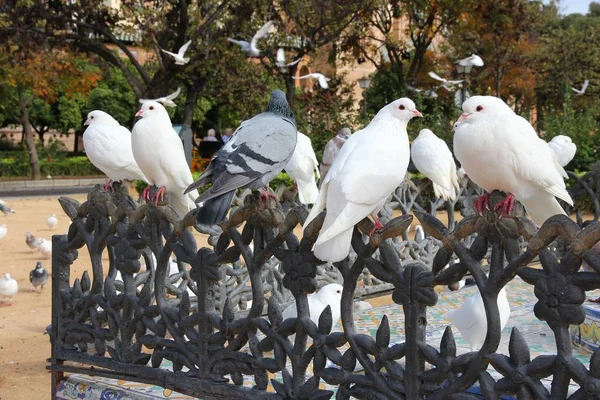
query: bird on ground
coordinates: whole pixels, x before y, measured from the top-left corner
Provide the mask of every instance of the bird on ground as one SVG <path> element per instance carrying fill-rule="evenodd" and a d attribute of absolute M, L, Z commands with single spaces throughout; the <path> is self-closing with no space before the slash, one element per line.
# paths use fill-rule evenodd
<path fill-rule="evenodd" d="M 484 65 L 484 63 L 480 56 L 476 55 L 477 54 L 472 54 L 472 55 L 466 58 L 460 60 L 455 63 L 462 66 L 475 66 L 480 67 Z"/>
<path fill-rule="evenodd" d="M 563 135 L 558 135 L 553 138 L 548 144 L 555 153 L 559 163 L 561 167 L 565 167 L 574 157 L 577 150 L 577 147 L 570 137 Z"/>
<path fill-rule="evenodd" d="M 287 68 L 297 64 L 299 62 L 300 62 L 301 58 L 299 58 L 294 61 L 290 63 L 286 63 L 285 56 L 285 51 L 283 48 L 279 48 L 277 52 L 276 60 L 276 64 L 277 66 L 280 70 L 284 70 Z"/>
<path fill-rule="evenodd" d="M 481 294 L 478 290 L 475 294 L 466 300 L 460 308 L 447 312 L 443 317 L 451 322 L 460 332 L 463 338 L 470 346 L 471 351 L 477 350 L 484 343 L 487 333 L 487 319 L 486 312 Z M 500 330 L 502 331 L 506 325 L 510 316 L 510 307 L 505 288 L 502 288 L 499 292 L 497 299 L 501 325 Z"/>
<path fill-rule="evenodd" d="M 25 241 L 27 245 L 30 249 L 37 250 L 36 237 L 29 232 L 25 232 L 26 239 Z"/>
<path fill-rule="evenodd" d="M 230 38 L 227 40 L 239 46 L 245 52 L 248 57 L 257 57 L 261 54 L 261 50 L 257 48 L 257 44 L 259 40 L 267 36 L 270 29 L 273 24 L 273 21 L 268 21 L 258 30 L 252 38 L 250 42 L 242 40 L 237 40 Z"/>
<path fill-rule="evenodd" d="M 217 153 L 199 179 L 187 188 L 186 193 L 208 183 L 212 183 L 211 187 L 199 196 L 196 202 L 203 204 L 197 214 L 197 221 L 202 224 L 215 224 L 220 222 L 224 219 L 233 199 L 236 190 L 240 188 L 254 190 L 263 188 L 282 171 L 292 156 L 297 143 L 297 132 L 294 116 L 284 94 L 280 89 L 271 92 L 270 100 L 265 111 L 242 123 L 228 141 Z M 272 196 L 263 191 L 260 198 L 264 200 Z"/>
<path fill-rule="evenodd" d="M 168 51 L 161 48 L 160 50 L 165 53 L 171 56 L 175 60 L 175 64 L 178 65 L 183 65 L 187 64 L 190 60 L 189 56 L 188 58 L 184 57 L 187 50 L 191 44 L 192 40 L 187 41 L 183 46 L 181 46 L 177 53 L 173 53 Z"/>
<path fill-rule="evenodd" d="M 386 64 L 391 63 L 391 59 L 390 58 L 388 49 L 385 43 L 383 43 L 379 48 L 381 59 L 382 64 Z"/>
<path fill-rule="evenodd" d="M 585 92 L 589 84 L 589 80 L 585 79 L 581 89 L 577 89 L 572 87 L 570 88 L 578 95 L 583 95 Z"/>
<path fill-rule="evenodd" d="M 5 216 L 9 214 L 10 213 L 15 213 L 17 212 L 8 206 L 6 204 L 3 200 L 0 200 L 0 212 L 2 212 Z"/>
<path fill-rule="evenodd" d="M 335 137 L 330 140 L 326 145 L 323 154 L 322 161 L 320 165 L 320 174 L 323 179 L 326 176 L 330 168 L 337 156 L 340 150 L 343 146 L 351 134 L 351 130 L 348 128 L 341 128 L 337 133 Z"/>
<path fill-rule="evenodd" d="M 18 291 L 18 284 L 16 280 L 12 278 L 10 274 L 6 273 L 3 278 L 0 278 L 0 304 L 4 304 L 11 305 L 14 297 Z"/>
<path fill-rule="evenodd" d="M 539 226 L 553 215 L 566 213 L 554 197 L 558 197 L 572 206 L 573 202 L 566 189 L 564 180 L 567 176 L 550 147 L 540 138 L 528 121 L 514 113 L 507 104 L 498 98 L 490 96 L 473 96 L 463 103 L 463 113 L 459 118 L 460 124 L 455 128 L 454 141 L 454 149 L 455 155 L 471 180 L 487 191 L 499 190 L 508 193 L 506 199 L 496 205 L 495 209 L 501 208 L 501 217 L 511 212 L 515 198 L 522 203 L 535 224 Z M 489 209 L 489 193 L 486 193 L 475 202 L 475 209 L 481 213 L 484 208 Z"/>
<path fill-rule="evenodd" d="M 177 106 L 175 102 L 173 100 L 178 97 L 181 92 L 181 87 L 177 87 L 179 88 L 174 92 L 164 97 L 162 97 L 155 99 L 140 99 L 139 102 L 141 104 L 151 101 L 155 101 L 160 103 L 167 107 L 175 107 Z"/>
<path fill-rule="evenodd" d="M 34 269 L 30 271 L 29 278 L 31 284 L 33 285 L 36 292 L 40 293 L 44 286 L 47 282 L 48 278 L 48 274 L 41 261 L 38 261 Z"/>
<path fill-rule="evenodd" d="M 318 80 L 320 87 L 324 89 L 328 89 L 329 87 L 328 83 L 331 79 L 326 77 L 323 75 L 319 73 L 312 73 L 302 76 L 294 78 L 298 80 L 304 79 L 313 78 Z"/>
<path fill-rule="evenodd" d="M 133 156 L 142 173 L 152 185 L 159 187 L 152 200 L 150 195 L 151 185 L 142 192 L 142 197 L 145 201 L 154 200 L 156 206 L 160 200 L 164 200 L 165 192 L 168 196 L 170 206 L 182 217 L 195 207 L 194 201 L 197 196 L 197 190 L 184 195 L 185 190 L 193 181 L 192 175 L 186 160 L 183 145 L 179 136 L 173 128 L 168 114 L 164 107 L 158 102 L 150 101 L 142 104 L 141 108 L 135 115 L 142 118 L 134 125 L 131 138 Z"/>
<path fill-rule="evenodd" d="M 373 306 L 369 303 L 365 301 L 355 301 L 354 303 L 354 307 L 353 307 L 355 312 L 359 312 L 368 310 L 373 308 Z"/>
<path fill-rule="evenodd" d="M 138 166 L 134 158 L 132 150 L 132 135 L 128 128 L 122 126 L 108 113 L 99 110 L 95 110 L 88 113 L 84 126 L 87 126 L 83 134 L 83 142 L 87 156 L 92 164 L 108 176 L 109 180 L 104 186 L 105 190 L 113 190 L 113 182 L 120 182 L 124 180 L 142 180 L 147 182 L 146 178 Z"/>
<path fill-rule="evenodd" d="M 310 138 L 302 133 L 298 132 L 296 147 L 292 155 L 284 169 L 288 174 L 297 184 L 299 201 L 304 204 L 311 204 L 315 202 L 318 195 L 318 188 L 316 183 L 315 172 L 318 180 L 320 178 L 319 169 L 319 165 L 314 152 Z"/>
<path fill-rule="evenodd" d="M 454 200 L 460 191 L 454 158 L 446 143 L 440 139 L 429 129 L 424 129 L 419 132 L 418 137 L 414 140 L 411 146 L 411 157 L 415 166 L 419 171 L 433 182 L 434 193 L 437 198 L 441 197 L 445 200 Z"/>
<path fill-rule="evenodd" d="M 0 239 L 4 238 L 6 235 L 8 230 L 6 225 L 5 224 L 1 224 L 0 227 Z"/>
<path fill-rule="evenodd" d="M 393 191 L 403 182 L 410 159 L 410 151 L 407 130 L 408 122 L 415 116 L 422 116 L 415 106 L 414 102 L 407 98 L 401 98 L 383 107 L 366 127 L 352 135 L 343 146 L 322 183 L 318 198 L 305 222 L 305 227 L 326 208 L 326 216 L 314 248 L 314 255 L 321 260 L 335 262 L 343 260 L 349 253 L 352 234 L 354 226 L 370 214 L 376 224 L 370 234 L 383 227 L 377 216 L 382 206 Z"/>
<path fill-rule="evenodd" d="M 47 225 L 50 230 L 55 230 L 57 225 L 58 225 L 58 220 L 56 216 L 56 214 L 52 214 L 51 216 L 47 217 L 46 221 Z"/>
<path fill-rule="evenodd" d="M 448 80 L 444 78 L 441 77 L 434 72 L 430 71 L 428 74 L 430 77 L 443 83 L 442 85 L 445 89 L 450 90 L 453 86 L 461 83 L 465 81 L 463 80 Z"/>
<path fill-rule="evenodd" d="M 321 288 L 318 292 L 307 295 L 307 297 L 310 313 L 310 319 L 318 326 L 319 317 L 328 305 L 331 307 L 332 323 L 332 329 L 336 326 L 341 316 L 341 302 L 343 287 L 339 284 L 329 284 Z M 283 310 L 283 319 L 292 318 L 297 317 L 297 307 L 295 301 Z"/>
<path fill-rule="evenodd" d="M 36 246 L 42 255 L 47 258 L 50 258 L 52 253 L 52 242 L 43 238 L 39 237 L 36 240 Z"/>

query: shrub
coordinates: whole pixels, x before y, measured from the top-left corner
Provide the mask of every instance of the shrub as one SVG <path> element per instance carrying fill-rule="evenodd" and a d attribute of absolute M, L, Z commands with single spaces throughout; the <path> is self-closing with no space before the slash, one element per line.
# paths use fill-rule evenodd
<path fill-rule="evenodd" d="M 97 169 L 84 155 L 79 157 L 74 157 L 57 160 L 49 158 L 44 159 L 40 158 L 40 169 L 43 176 L 48 175 L 55 176 L 85 176 L 102 175 L 102 172 Z M 28 160 L 24 160 L 16 158 L 6 158 L 0 159 L 0 176 L 7 177 L 27 177 L 31 176 L 31 168 Z"/>

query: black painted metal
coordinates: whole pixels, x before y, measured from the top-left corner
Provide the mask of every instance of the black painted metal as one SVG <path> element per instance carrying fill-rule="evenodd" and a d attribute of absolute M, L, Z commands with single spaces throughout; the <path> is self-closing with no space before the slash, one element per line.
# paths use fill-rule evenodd
<path fill-rule="evenodd" d="M 53 304 L 51 365 L 53 389 L 64 373 L 80 372 L 156 384 L 201 398 L 288 399 L 328 399 L 335 393 L 319 386 L 323 381 L 336 388 L 336 399 L 467 399 L 480 398 L 464 391 L 477 383 L 487 399 L 499 398 L 500 394 L 515 394 L 521 399 L 565 399 L 570 380 L 582 385 L 572 399 L 597 398 L 600 392 L 600 357 L 597 352 L 591 357 L 589 370 L 573 357 L 568 325 L 583 322 L 584 291 L 600 287 L 600 257 L 588 249 L 600 240 L 600 223 L 594 222 L 583 228 L 563 215 L 550 218 L 538 231 L 517 204 L 513 215 L 499 220 L 493 211 L 480 216 L 469 212 L 476 189 L 466 187 L 459 201 L 465 217 L 449 229 L 416 202 L 415 186 L 410 183 L 396 192 L 382 213 L 386 226 L 364 243 L 372 224 L 365 219 L 354 229 L 352 256 L 325 269 L 311 252 L 323 220 L 322 216 L 307 226 L 301 239 L 292 231 L 305 220 L 308 211 L 285 196 L 278 208 L 257 208 L 251 194 L 238 200 L 228 220 L 219 227 L 196 227 L 193 211 L 181 220 L 169 207 L 135 203 L 121 186 L 111 195 L 97 186 L 82 205 L 68 197 L 58 200 L 73 222 L 67 235 L 53 236 Z M 468 274 L 472 275 L 482 295 L 487 314 L 488 334 L 481 350 L 458 356 L 451 329 L 447 328 L 438 349 L 425 344 L 426 308 L 437 304 L 435 285 L 449 285 Z M 530 358 L 528 346 L 517 329 L 512 330 L 508 355 L 496 354 L 500 341 L 500 318 L 496 299 L 500 290 L 518 275 L 534 287 L 538 300 L 534 315 L 547 323 L 556 337 L 557 354 Z M 355 332 L 352 301 L 359 295 L 369 293 L 369 288 L 359 288 L 359 282 L 376 283 L 393 290 L 392 298 L 405 311 L 406 342 L 390 346 L 390 327 L 387 317 L 383 317 L 375 338 Z M 307 294 L 338 278 L 343 284 L 341 314 L 342 332 L 334 331 L 331 310 L 326 308 L 316 325 L 309 317 Z M 86 272 L 70 284 L 70 267 L 84 247 L 92 262 L 91 276 Z M 409 239 L 406 231 L 412 220 L 411 210 L 428 234 L 425 245 Z M 198 249 L 191 228 L 210 234 L 211 248 Z M 297 303 L 298 318 L 282 319 L 282 309 L 292 297 Z M 546 247 L 558 237 L 567 244 L 560 261 Z M 490 364 L 505 377 L 496 382 L 486 370 Z M 596 272 L 579 273 L 582 257 Z M 171 360 L 174 371 L 159 368 L 163 360 Z M 539 379 L 552 376 L 551 390 L 544 387 Z M 391 209 L 400 207 L 406 215 L 392 218 Z M 527 266 L 538 255 L 543 269 Z M 492 205 L 504 198 L 496 191 L 491 198 Z M 177 257 L 176 271 L 169 268 L 172 255 Z M 253 382 L 251 387 L 243 386 L 245 376 Z M 269 374 L 281 374 L 282 380 L 270 379 Z M 270 381 L 276 393 L 266 392 Z M 142 256 L 147 271 L 140 272 Z M 431 203 L 431 211 L 443 206 Z M 425 362 L 434 366 L 425 372 Z M 354 372 L 359 363 L 364 371 Z"/>

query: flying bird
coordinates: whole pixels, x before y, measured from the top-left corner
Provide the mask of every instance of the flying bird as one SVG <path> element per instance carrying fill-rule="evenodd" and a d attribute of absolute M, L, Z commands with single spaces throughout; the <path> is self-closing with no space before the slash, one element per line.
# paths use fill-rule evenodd
<path fill-rule="evenodd" d="M 58 225 L 58 220 L 56 216 L 56 214 L 53 214 L 47 218 L 46 221 L 47 225 L 50 230 L 55 230 L 57 225 Z"/>
<path fill-rule="evenodd" d="M 268 21 L 259 29 L 251 39 L 250 43 L 246 41 L 242 40 L 236 40 L 228 37 L 228 41 L 229 41 L 239 46 L 245 52 L 248 57 L 258 57 L 262 51 L 256 47 L 259 40 L 267 36 L 270 29 L 273 24 L 273 21 Z"/>
<path fill-rule="evenodd" d="M 413 86 L 407 84 L 405 85 L 408 90 L 413 91 L 418 93 L 422 93 L 427 96 L 434 99 L 439 97 L 436 91 L 439 87 L 443 87 L 443 85 L 429 90 L 421 89 L 419 89 Z"/>
<path fill-rule="evenodd" d="M 185 189 L 193 182 L 192 174 L 186 160 L 183 145 L 179 136 L 173 128 L 169 115 L 163 106 L 159 102 L 150 101 L 142 104 L 141 108 L 136 115 L 142 118 L 133 126 L 132 137 L 132 152 L 135 160 L 143 174 L 151 184 L 157 186 L 158 190 L 155 194 L 154 199 L 150 199 L 150 185 L 141 193 L 144 200 L 154 200 L 156 205 L 164 198 L 164 194 L 167 193 L 171 207 L 182 217 L 195 207 L 194 201 L 197 196 L 197 192 L 184 194 Z"/>
<path fill-rule="evenodd" d="M 298 80 L 311 78 L 318 79 L 319 84 L 321 88 L 326 89 L 330 88 L 329 87 L 328 82 L 332 79 L 326 77 L 323 75 L 319 73 L 311 73 L 306 75 L 294 78 Z"/>
<path fill-rule="evenodd" d="M 147 182 L 146 178 L 138 166 L 134 158 L 132 150 L 132 136 L 130 131 L 126 128 L 122 126 L 109 114 L 99 110 L 95 110 L 88 113 L 87 119 L 84 124 L 87 127 L 83 135 L 83 141 L 87 156 L 92 164 L 108 176 L 109 180 L 104 186 L 105 190 L 113 190 L 112 183 L 126 180 L 142 180 Z"/>
<path fill-rule="evenodd" d="M 310 314 L 310 319 L 318 326 L 319 317 L 328 305 L 331 307 L 332 321 L 332 330 L 338 322 L 341 316 L 341 302 L 343 287 L 339 284 L 328 284 L 320 289 L 318 292 L 307 295 Z M 295 300 L 282 313 L 284 319 L 297 317 L 297 308 Z"/>
<path fill-rule="evenodd" d="M 383 226 L 376 216 L 388 197 L 403 181 L 409 164 L 410 152 L 407 130 L 408 121 L 416 116 L 422 116 L 415 106 L 414 102 L 407 98 L 401 98 L 387 105 L 380 110 L 368 126 L 352 135 L 340 151 L 323 182 L 317 199 L 304 225 L 305 227 L 322 211 L 326 209 L 326 215 L 314 249 L 315 256 L 321 260 L 334 262 L 343 260 L 349 253 L 352 233 L 355 224 L 370 215 L 376 222 L 371 234 Z"/>
<path fill-rule="evenodd" d="M 175 64 L 178 65 L 183 65 L 187 64 L 190 60 L 189 56 L 188 58 L 184 57 L 185 53 L 189 47 L 192 42 L 192 40 L 190 40 L 187 42 L 179 49 L 177 54 L 175 53 L 170 52 L 161 48 L 160 50 L 165 53 L 171 56 L 175 60 Z"/>
<path fill-rule="evenodd" d="M 573 202 L 567 191 L 564 180 L 567 176 L 550 147 L 540 138 L 528 121 L 514 113 L 507 104 L 498 98 L 490 96 L 473 96 L 463 103 L 463 113 L 459 118 L 460 123 L 455 127 L 454 142 L 454 153 L 471 180 L 489 192 L 500 190 L 509 194 L 504 201 L 496 205 L 496 209 L 502 207 L 501 216 L 511 212 L 515 198 L 523 204 L 535 224 L 539 226 L 547 219 L 556 214 L 566 214 L 555 197 L 559 198 L 573 206 Z M 476 211 L 482 212 L 483 207 L 489 208 L 489 193 L 480 197 L 475 204 Z"/>
<path fill-rule="evenodd" d="M 6 204 L 3 200 L 0 200 L 0 212 L 2 212 L 5 216 L 10 213 L 15 213 L 17 212 L 8 206 Z"/>
<path fill-rule="evenodd" d="M 36 292 L 40 293 L 44 286 L 47 282 L 48 278 L 48 274 L 41 261 L 38 261 L 34 269 L 30 271 L 29 278 L 31 284 L 33 285 Z"/>
<path fill-rule="evenodd" d="M 283 48 L 279 48 L 277 52 L 276 60 L 276 64 L 279 69 L 281 70 L 285 70 L 285 69 L 294 65 L 300 62 L 301 58 L 299 58 L 294 61 L 290 63 L 286 63 L 285 56 L 285 51 Z"/>
<path fill-rule="evenodd" d="M 487 319 L 486 312 L 481 294 L 478 290 L 474 295 L 467 299 L 460 308 L 447 312 L 443 317 L 450 321 L 460 332 L 463 338 L 470 346 L 471 351 L 474 351 L 484 343 L 487 333 Z M 498 295 L 497 301 L 500 315 L 501 331 L 503 330 L 510 316 L 510 307 L 505 288 L 502 288 Z"/>
<path fill-rule="evenodd" d="M 204 224 L 215 224 L 221 222 L 225 217 L 236 190 L 240 188 L 255 190 L 263 188 L 282 171 L 291 158 L 296 146 L 297 134 L 295 120 L 284 93 L 280 90 L 271 91 L 270 101 L 265 111 L 242 123 L 237 129 L 226 144 L 220 149 L 200 178 L 186 189 L 186 193 L 208 183 L 212 183 L 211 188 L 205 191 L 196 201 L 203 204 L 197 214 L 197 222 Z M 261 192 L 261 199 L 270 196 L 265 192 Z"/>
<path fill-rule="evenodd" d="M 141 99 L 140 98 L 139 103 L 143 104 L 143 103 L 151 101 L 155 101 L 160 103 L 167 107 L 175 107 L 177 106 L 175 102 L 173 100 L 178 97 L 181 92 L 181 87 L 177 87 L 179 88 L 174 92 L 170 94 L 165 97 L 161 97 L 156 99 Z"/>
<path fill-rule="evenodd" d="M 0 304 L 12 305 L 13 298 L 17 294 L 18 290 L 18 284 L 16 280 L 12 278 L 10 274 L 6 273 L 3 278 L 0 278 Z"/>
<path fill-rule="evenodd" d="M 0 239 L 3 239 L 6 235 L 8 230 L 6 225 L 5 224 L 1 224 L 0 227 Z"/>
<path fill-rule="evenodd" d="M 343 128 L 338 131 L 336 136 L 329 141 L 325 147 L 323 154 L 322 161 L 320 167 L 320 174 L 323 179 L 326 176 L 330 168 L 337 156 L 340 150 L 350 136 L 352 131 L 348 128 Z"/>
<path fill-rule="evenodd" d="M 381 62 L 384 64 L 392 63 L 391 62 L 391 58 L 390 60 L 389 52 L 385 43 L 383 43 L 379 48 L 379 50 L 381 58 Z"/>
<path fill-rule="evenodd" d="M 52 242 L 43 238 L 39 237 L 37 238 L 36 239 L 36 246 L 41 254 L 46 258 L 50 258 L 52 253 Z"/>
<path fill-rule="evenodd" d="M 319 169 L 319 165 L 314 152 L 310 138 L 302 133 L 298 132 L 296 147 L 292 155 L 284 169 L 288 174 L 297 184 L 299 201 L 304 204 L 311 204 L 315 202 L 318 195 L 318 189 L 315 178 L 315 172 L 317 175 L 317 179 L 320 178 Z"/>
<path fill-rule="evenodd" d="M 462 66 L 474 66 L 481 67 L 485 64 L 484 63 L 480 56 L 476 55 L 477 54 L 472 54 L 472 55 L 466 58 L 460 60 L 455 63 Z"/>
<path fill-rule="evenodd" d="M 557 156 L 558 162 L 561 166 L 561 167 L 565 167 L 574 157 L 577 150 L 577 147 L 570 137 L 563 135 L 558 135 L 553 138 L 548 144 Z"/>
<path fill-rule="evenodd" d="M 436 198 L 442 197 L 445 200 L 454 200 L 460 191 L 454 158 L 446 143 L 440 139 L 429 129 L 424 129 L 419 132 L 418 137 L 414 140 L 411 146 L 411 157 L 415 166 L 419 171 L 433 182 L 434 191 Z"/>
<path fill-rule="evenodd" d="M 589 84 L 589 80 L 585 79 L 583 85 L 581 89 L 577 89 L 572 87 L 570 88 L 578 95 L 583 95 L 585 92 Z"/>
<path fill-rule="evenodd" d="M 441 77 L 434 72 L 430 71 L 428 74 L 430 77 L 443 83 L 443 85 L 442 85 L 445 89 L 450 90 L 452 86 L 462 83 L 465 80 L 448 80 L 444 78 Z"/>

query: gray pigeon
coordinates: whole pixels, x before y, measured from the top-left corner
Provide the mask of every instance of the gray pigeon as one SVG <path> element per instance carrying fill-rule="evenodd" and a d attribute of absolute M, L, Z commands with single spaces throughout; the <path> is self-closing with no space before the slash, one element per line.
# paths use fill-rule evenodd
<path fill-rule="evenodd" d="M 336 157 L 342 147 L 351 134 L 351 130 L 348 128 L 343 128 L 338 131 L 336 136 L 328 142 L 324 150 L 321 164 L 320 165 L 320 170 L 321 178 L 324 179 L 329 169 Z"/>
<path fill-rule="evenodd" d="M 36 237 L 29 232 L 25 232 L 26 238 L 26 243 L 29 248 L 35 250 L 33 251 L 37 250 L 37 241 Z"/>
<path fill-rule="evenodd" d="M 235 191 L 240 188 L 255 190 L 262 188 L 281 172 L 288 162 L 294 151 L 297 139 L 297 131 L 294 116 L 284 94 L 280 89 L 272 92 L 266 111 L 242 123 L 227 142 L 219 151 L 199 179 L 188 187 L 185 193 L 212 182 L 212 187 L 196 199 L 196 203 L 203 203 L 197 214 L 197 222 L 203 224 L 215 224 L 220 222 L 225 218 L 227 211 L 231 204 Z M 267 197 L 263 192 L 260 197 Z"/>
<path fill-rule="evenodd" d="M 35 288 L 36 292 L 40 293 L 44 286 L 47 282 L 48 278 L 48 274 L 41 261 L 38 261 L 35 268 L 30 272 L 29 278 L 31 283 Z"/>
<path fill-rule="evenodd" d="M 3 200 L 0 200 L 0 212 L 4 213 L 5 216 L 9 214 L 10 213 L 16 213 L 16 211 L 7 206 Z"/>

